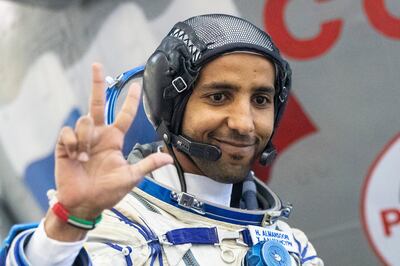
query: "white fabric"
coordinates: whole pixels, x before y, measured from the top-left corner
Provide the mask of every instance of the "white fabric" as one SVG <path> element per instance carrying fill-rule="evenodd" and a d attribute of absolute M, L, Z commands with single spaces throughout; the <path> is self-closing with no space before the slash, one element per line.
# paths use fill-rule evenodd
<path fill-rule="evenodd" d="M 185 173 L 185 179 L 187 187 L 187 193 L 194 195 L 198 198 L 206 200 L 209 202 L 221 205 L 228 207 L 230 206 L 231 194 L 233 185 L 217 182 L 209 178 L 204 176 L 187 173 Z M 167 186 L 172 189 L 176 190 L 180 190 L 180 184 L 176 168 L 172 165 L 167 165 L 163 167 L 152 172 L 152 174 L 155 180 Z"/>
<path fill-rule="evenodd" d="M 217 227 L 218 231 L 232 232 L 242 230 L 244 226 L 214 220 L 169 205 L 138 189 L 134 189 L 133 194 L 128 194 L 115 208 L 129 219 L 153 232 L 158 237 L 173 229 L 192 227 Z M 121 246 L 129 246 L 134 250 L 129 256 L 134 265 L 149 265 L 153 258 L 148 240 L 130 225 L 121 221 L 114 213 L 107 211 L 101 224 L 94 230 L 90 232 L 89 239 L 85 246 L 93 261 L 94 265 L 108 265 L 119 266 L 126 265 L 125 254 L 100 243 L 108 241 Z M 164 265 L 176 265 L 181 266 L 185 265 L 184 257 L 189 251 L 198 265 L 226 265 L 237 266 L 241 265 L 244 257 L 249 248 L 245 246 L 238 244 L 233 240 L 225 240 L 219 245 L 199 245 L 185 244 L 172 246 L 165 243 L 162 247 L 162 257 Z M 276 230 L 291 232 L 300 243 L 300 254 L 307 247 L 306 257 L 314 257 L 316 254 L 315 250 L 301 230 L 294 230 L 284 222 L 280 221 L 274 225 Z M 301 264 L 307 266 L 324 266 L 323 261 L 317 257 Z M 292 255 L 291 260 L 293 266 L 300 265 L 298 257 Z"/>
<path fill-rule="evenodd" d="M 74 242 L 63 242 L 51 239 L 47 235 L 44 228 L 44 218 L 39 225 L 35 232 L 32 236 L 29 243 L 26 248 L 25 254 L 32 265 L 51 266 L 57 266 L 72 265 L 81 248 L 82 248 L 88 237 L 80 241 Z"/>
<path fill-rule="evenodd" d="M 45 232 L 42 221 L 27 246 L 26 251 L 26 256 L 32 263 L 32 265 L 55 266 L 60 266 L 71 265 L 85 241 L 71 242 L 61 242 L 48 238 Z M 223 184 L 206 177 L 192 174 L 185 174 L 187 185 L 187 192 L 203 199 L 206 199 L 211 202 L 225 206 L 229 206 L 230 202 L 230 197 L 232 188 L 232 184 Z M 153 172 L 153 176 L 155 180 L 173 189 L 179 189 L 180 185 L 176 169 L 173 165 L 167 165 Z M 44 254 L 43 250 L 51 250 L 51 254 L 45 252 Z"/>
<path fill-rule="evenodd" d="M 134 265 L 149 265 L 152 258 L 151 250 L 148 240 L 139 231 L 128 224 L 123 222 L 111 211 L 105 211 L 103 220 L 96 229 L 90 232 L 88 240 L 84 245 L 94 265 L 126 265 L 128 259 L 132 260 Z M 169 205 L 135 188 L 132 193 L 128 194 L 115 208 L 129 219 L 160 236 L 173 229 L 189 227 L 217 227 L 219 231 L 238 231 L 245 227 L 203 217 Z M 189 252 L 200 265 L 241 265 L 248 248 L 238 244 L 232 240 L 228 240 L 219 245 L 194 245 L 188 244 L 172 246 L 162 245 L 162 256 L 164 265 L 185 265 L 183 258 Z M 71 265 L 78 253 L 84 241 L 65 243 L 47 238 L 42 222 L 29 242 L 26 251 L 28 259 L 35 265 L 52 265 L 62 266 Z M 229 206 L 232 185 L 218 183 L 206 177 L 190 174 L 185 174 L 188 192 L 198 197 L 220 205 Z M 177 190 L 180 188 L 178 175 L 174 166 L 168 165 L 151 173 L 155 180 Z M 316 255 L 315 250 L 301 230 L 293 230 L 285 223 L 279 222 L 276 228 L 280 230 L 291 231 L 301 245 L 302 250 L 308 245 L 307 257 Z M 129 247 L 134 251 L 128 255 L 105 244 L 106 241 L 123 247 Z M 313 258 L 302 265 L 319 266 L 323 265 L 322 259 Z M 291 257 L 292 265 L 299 265 L 299 258 Z"/>

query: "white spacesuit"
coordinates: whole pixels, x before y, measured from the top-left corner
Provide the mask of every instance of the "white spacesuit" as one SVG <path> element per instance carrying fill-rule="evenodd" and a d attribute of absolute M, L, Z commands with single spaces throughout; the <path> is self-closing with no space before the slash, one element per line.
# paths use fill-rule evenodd
<path fill-rule="evenodd" d="M 227 207 L 231 195 L 223 192 L 223 185 L 204 177 L 199 181 L 199 176 L 184 175 L 188 181 L 188 192 L 198 189 L 197 194 L 209 193 L 206 197 L 215 196 L 214 202 L 219 202 L 220 204 L 211 203 L 193 195 L 175 190 L 174 186 L 179 185 L 179 180 L 175 167 L 169 164 L 153 172 L 151 178 L 146 178 L 114 208 L 105 212 L 104 219 L 96 229 L 90 232 L 82 250 L 75 261 L 75 265 L 140 265 L 245 265 L 245 258 L 251 248 L 259 241 L 277 241 L 285 250 L 279 250 L 275 265 L 324 265 L 312 245 L 302 231 L 291 228 L 284 222 L 277 219 L 287 215 L 291 208 L 282 206 L 280 199 L 267 187 L 255 178 L 253 182 L 256 186 L 260 201 L 267 202 L 269 206 L 266 210 L 255 210 L 251 211 Z M 24 263 L 25 254 L 24 247 L 32 234 L 32 229 L 23 232 L 16 237 L 9 251 L 7 265 L 28 265 L 29 259 Z M 139 160 L 140 153 L 135 150 L 128 159 L 132 162 Z M 264 265 L 260 262 L 248 265 Z M 81 247 L 83 243 L 78 243 L 77 248 Z M 208 190 L 212 185 L 214 192 Z M 257 254 L 258 257 L 262 260 L 262 255 Z M 284 257 L 285 253 L 291 257 Z M 272 255 L 277 256 L 276 251 Z"/>

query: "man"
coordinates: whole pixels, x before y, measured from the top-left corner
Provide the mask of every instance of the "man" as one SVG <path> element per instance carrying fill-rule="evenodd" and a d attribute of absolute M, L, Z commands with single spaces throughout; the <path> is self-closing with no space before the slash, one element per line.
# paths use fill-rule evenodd
<path fill-rule="evenodd" d="M 231 16 L 214 14 L 194 17 L 176 24 L 147 62 L 143 75 L 144 103 L 147 115 L 165 144 L 137 145 L 126 161 L 121 152 L 124 136 L 134 119 L 140 93 L 138 85 L 131 85 L 126 99 L 113 124 L 104 125 L 104 89 L 102 69 L 99 64 L 93 64 L 93 84 L 89 115 L 80 118 L 74 129 L 66 127 L 61 130 L 56 149 L 56 179 L 57 193 L 49 195 L 51 208 L 37 229 L 27 229 L 16 236 L 9 250 L 7 264 L 58 265 L 84 265 L 92 263 L 96 265 L 163 265 L 324 265 L 303 233 L 278 220 L 287 217 L 291 207 L 284 207 L 276 195 L 252 175 L 251 166 L 257 160 L 264 164 L 270 162 L 274 152 L 271 140 L 286 104 L 291 78 L 290 66 L 282 58 L 267 34 L 247 21 Z"/>

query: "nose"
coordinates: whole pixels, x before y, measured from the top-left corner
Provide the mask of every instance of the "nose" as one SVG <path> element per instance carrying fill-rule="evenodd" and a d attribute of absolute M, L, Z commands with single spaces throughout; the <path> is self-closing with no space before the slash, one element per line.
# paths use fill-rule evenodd
<path fill-rule="evenodd" d="M 252 111 L 251 104 L 245 100 L 242 100 L 231 106 L 233 107 L 229 109 L 228 120 L 228 127 L 233 130 L 236 130 L 239 134 L 243 135 L 247 135 L 255 130 L 254 118 L 253 115 Z"/>

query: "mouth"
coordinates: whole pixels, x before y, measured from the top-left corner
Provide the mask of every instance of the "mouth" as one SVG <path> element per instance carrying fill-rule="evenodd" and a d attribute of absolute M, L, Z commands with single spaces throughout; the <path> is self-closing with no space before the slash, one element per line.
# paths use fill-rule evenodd
<path fill-rule="evenodd" d="M 254 146 L 255 144 L 255 142 L 242 142 L 231 140 L 222 139 L 218 138 L 214 138 L 217 142 L 225 144 L 236 147 L 240 148 L 244 148 Z"/>
<path fill-rule="evenodd" d="M 237 161 L 240 157 L 240 160 L 244 158 L 252 157 L 253 156 L 255 152 L 256 144 L 255 142 L 245 142 L 237 141 L 229 139 L 213 138 L 215 143 L 222 151 L 224 153 L 228 155 L 232 158 L 236 158 L 235 161 Z"/>

